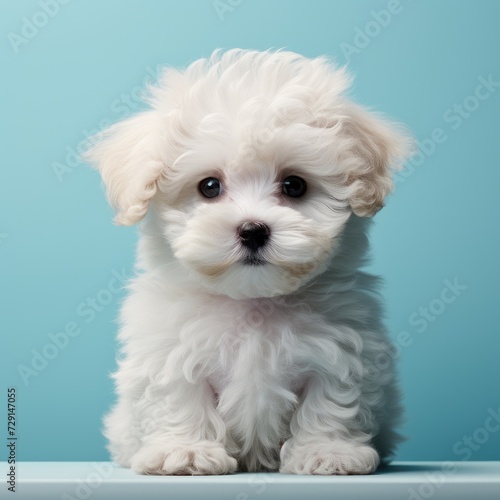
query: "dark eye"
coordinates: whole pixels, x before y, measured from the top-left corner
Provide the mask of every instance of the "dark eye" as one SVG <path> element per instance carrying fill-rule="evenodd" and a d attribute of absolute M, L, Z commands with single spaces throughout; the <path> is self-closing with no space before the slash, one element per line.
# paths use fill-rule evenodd
<path fill-rule="evenodd" d="M 307 186 L 305 180 L 297 176 L 289 176 L 282 181 L 282 192 L 288 196 L 293 197 L 300 197 L 306 192 Z"/>
<path fill-rule="evenodd" d="M 219 196 L 222 192 L 222 186 L 219 180 L 210 176 L 209 178 L 204 179 L 200 182 L 199 186 L 199 190 L 204 197 L 208 198 L 213 198 Z"/>

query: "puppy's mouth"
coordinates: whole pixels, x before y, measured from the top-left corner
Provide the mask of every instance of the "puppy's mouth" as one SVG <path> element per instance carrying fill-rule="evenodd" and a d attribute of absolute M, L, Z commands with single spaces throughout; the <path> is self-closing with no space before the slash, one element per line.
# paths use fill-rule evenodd
<path fill-rule="evenodd" d="M 259 266 L 267 264 L 267 261 L 264 260 L 254 255 L 247 255 L 241 262 L 245 265 L 255 266 Z"/>

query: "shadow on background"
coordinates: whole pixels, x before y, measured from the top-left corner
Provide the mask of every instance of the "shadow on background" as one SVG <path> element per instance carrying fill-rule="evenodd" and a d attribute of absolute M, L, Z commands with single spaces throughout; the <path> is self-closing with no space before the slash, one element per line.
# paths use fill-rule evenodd
<path fill-rule="evenodd" d="M 371 475 L 393 474 L 398 473 L 421 472 L 427 472 L 442 471 L 442 464 L 388 464 L 390 465 L 383 466 L 378 469 Z"/>

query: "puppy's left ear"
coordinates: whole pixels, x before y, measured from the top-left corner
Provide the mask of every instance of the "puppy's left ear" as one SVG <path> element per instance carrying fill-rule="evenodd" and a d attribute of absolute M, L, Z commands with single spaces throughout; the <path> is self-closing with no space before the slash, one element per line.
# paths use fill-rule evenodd
<path fill-rule="evenodd" d="M 164 168 L 164 163 L 156 156 L 162 128 L 159 118 L 154 111 L 147 111 L 113 125 L 101 133 L 96 135 L 90 139 L 91 146 L 83 156 L 98 169 L 107 188 L 107 196 L 110 203 L 116 210 L 115 223 L 122 225 L 131 225 L 142 219 L 147 212 L 150 202 L 157 190 L 157 181 Z"/>
<path fill-rule="evenodd" d="M 405 160 L 413 154 L 414 142 L 406 130 L 400 125 L 390 123 L 386 120 L 354 104 L 350 104 L 347 113 L 342 118 L 342 134 L 351 140 L 350 154 L 351 158 L 349 167 L 346 173 L 346 184 L 349 188 L 349 200 L 352 211 L 359 216 L 368 217 L 372 216 L 384 206 L 383 200 L 393 189 L 392 171 L 402 168 Z"/>

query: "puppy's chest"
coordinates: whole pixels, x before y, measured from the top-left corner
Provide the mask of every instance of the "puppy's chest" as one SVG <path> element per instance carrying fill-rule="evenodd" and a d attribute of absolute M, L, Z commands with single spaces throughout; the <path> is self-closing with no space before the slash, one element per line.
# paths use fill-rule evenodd
<path fill-rule="evenodd" d="M 213 361 L 208 380 L 216 393 L 220 394 L 230 387 L 241 391 L 242 394 L 250 395 L 255 391 L 261 391 L 265 388 L 280 387 L 294 390 L 298 382 L 300 370 L 297 341 L 297 324 L 294 324 L 293 315 L 285 309 L 277 306 L 270 301 L 261 300 L 232 311 L 232 315 L 225 315 L 226 319 L 223 330 L 218 332 L 219 340 L 217 347 L 212 353 Z"/>

